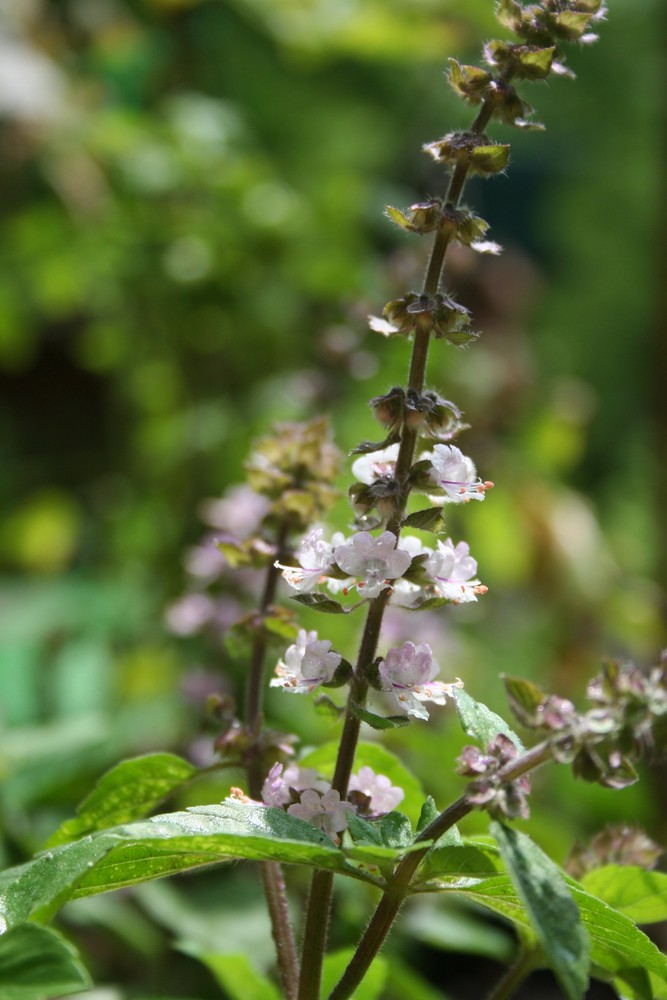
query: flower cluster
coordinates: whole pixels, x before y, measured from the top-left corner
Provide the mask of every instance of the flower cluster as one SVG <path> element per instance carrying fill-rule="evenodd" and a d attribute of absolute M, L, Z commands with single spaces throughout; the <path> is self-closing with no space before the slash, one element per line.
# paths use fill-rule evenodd
<path fill-rule="evenodd" d="M 299 566 L 278 565 L 287 583 L 299 594 L 312 593 L 318 585 L 324 584 L 333 593 L 348 593 L 355 588 L 363 598 L 374 598 L 389 588 L 392 602 L 404 607 L 418 607 L 426 598 L 441 598 L 457 604 L 475 601 L 488 590 L 477 578 L 477 564 L 465 542 L 453 543 L 451 539 L 437 541 L 435 549 L 423 545 L 416 536 L 406 535 L 397 540 L 393 533 L 386 531 L 375 537 L 365 530 L 346 539 L 340 534 L 334 535 L 331 543 L 324 541 L 322 529 L 313 530 L 304 538 L 295 554 Z"/>
<path fill-rule="evenodd" d="M 531 790 L 530 781 L 525 775 L 509 781 L 503 777 L 501 769 L 519 756 L 519 750 L 510 738 L 501 732 L 489 742 L 485 752 L 474 746 L 466 746 L 457 760 L 458 773 L 472 778 L 466 790 L 466 797 L 470 803 L 487 809 L 491 815 L 501 819 L 528 818 L 529 814 L 528 796 Z"/>
<path fill-rule="evenodd" d="M 362 767 L 357 774 L 352 775 L 349 785 L 349 800 L 342 800 L 338 792 L 312 768 L 300 768 L 296 765 L 290 765 L 284 769 L 282 764 L 276 763 L 272 767 L 263 785 L 261 793 L 263 802 L 268 806 L 285 809 L 287 813 L 312 824 L 322 830 L 335 840 L 347 827 L 349 813 L 357 813 L 369 819 L 377 819 L 391 811 L 403 800 L 404 793 L 401 788 L 391 785 L 390 779 L 381 774 L 377 774 L 369 767 Z"/>
<path fill-rule="evenodd" d="M 667 724 L 667 652 L 659 664 L 646 675 L 632 665 L 611 661 L 603 665 L 602 673 L 590 682 L 587 694 L 592 707 L 583 713 L 578 712 L 571 701 L 552 695 L 546 695 L 532 683 L 512 678 L 505 679 L 512 710 L 525 726 L 546 732 L 554 759 L 560 762 L 571 763 L 575 776 L 613 788 L 623 788 L 637 781 L 635 765 L 646 749 L 652 747 L 656 729 Z"/>

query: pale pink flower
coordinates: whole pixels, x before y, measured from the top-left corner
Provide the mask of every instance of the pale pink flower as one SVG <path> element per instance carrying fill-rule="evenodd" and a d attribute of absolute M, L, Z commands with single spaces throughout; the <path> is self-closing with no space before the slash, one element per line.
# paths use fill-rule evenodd
<path fill-rule="evenodd" d="M 348 793 L 359 792 L 370 800 L 365 811 L 367 815 L 376 817 L 391 812 L 403 800 L 405 793 L 400 787 L 391 785 L 390 779 L 384 775 L 375 773 L 369 766 L 363 766 L 357 773 L 351 776 L 348 788 Z"/>
<path fill-rule="evenodd" d="M 313 789 L 322 793 L 329 790 L 330 784 L 319 777 L 315 768 L 300 768 L 294 764 L 289 765 L 284 771 L 282 763 L 276 763 L 272 767 L 263 785 L 261 793 L 262 799 L 267 805 L 279 808 L 293 802 L 296 793 L 300 793 L 308 789 Z"/>
<path fill-rule="evenodd" d="M 440 670 L 432 654 L 431 648 L 426 643 L 418 645 L 408 641 L 400 647 L 393 647 L 379 664 L 379 671 L 381 682 L 381 689 L 392 697 L 398 709 L 404 714 L 427 720 L 430 714 L 423 707 L 422 702 L 428 701 L 441 705 L 445 704 L 446 698 L 451 697 L 455 688 L 462 686 L 460 681 L 452 683 L 445 683 L 434 680 Z"/>
<path fill-rule="evenodd" d="M 294 555 L 300 566 L 287 566 L 277 562 L 274 564 L 283 571 L 282 576 L 290 586 L 299 593 L 311 592 L 326 576 L 327 572 L 333 564 L 333 544 L 326 542 L 323 538 L 323 529 L 317 528 L 311 531 L 305 536 Z M 342 535 L 336 535 L 333 541 L 344 538 Z"/>
<path fill-rule="evenodd" d="M 425 562 L 424 569 L 426 576 L 433 581 L 435 595 L 451 600 L 455 603 L 477 602 L 477 595 L 486 593 L 488 588 L 476 578 L 477 562 L 470 554 L 469 545 L 460 541 L 455 547 L 450 538 L 443 543 L 438 540 L 437 549 Z"/>
<path fill-rule="evenodd" d="M 313 788 L 304 790 L 300 797 L 300 802 L 290 805 L 287 810 L 288 814 L 304 820 L 321 829 L 333 838 L 344 830 L 348 824 L 347 813 L 355 810 L 353 806 L 345 800 L 341 800 L 338 792 L 331 789 L 321 794 Z"/>
<path fill-rule="evenodd" d="M 356 480 L 370 486 L 377 478 L 394 476 L 399 449 L 399 444 L 397 443 L 380 450 L 362 455 L 353 462 L 351 471 Z"/>
<path fill-rule="evenodd" d="M 323 683 L 330 681 L 342 659 L 339 654 L 331 650 L 331 642 L 327 640 L 318 640 L 317 632 L 313 630 L 308 632 L 302 629 L 298 632 L 297 641 L 286 650 L 284 661 L 280 660 L 275 669 L 276 676 L 270 682 L 270 686 L 282 688 L 287 691 L 298 694 L 309 693 Z"/>
<path fill-rule="evenodd" d="M 436 444 L 432 453 L 424 455 L 431 463 L 430 479 L 443 491 L 444 496 L 429 498 L 436 503 L 462 503 L 471 500 L 483 500 L 487 489 L 494 485 L 490 481 L 484 482 L 478 477 L 474 463 L 454 445 Z"/>
<path fill-rule="evenodd" d="M 356 579 L 358 589 L 365 597 L 372 598 L 376 597 L 396 579 L 406 572 L 411 562 L 411 556 L 406 550 L 396 547 L 397 539 L 393 533 L 386 531 L 376 538 L 364 531 L 355 535 L 348 541 L 334 548 L 334 560 L 343 571 Z"/>

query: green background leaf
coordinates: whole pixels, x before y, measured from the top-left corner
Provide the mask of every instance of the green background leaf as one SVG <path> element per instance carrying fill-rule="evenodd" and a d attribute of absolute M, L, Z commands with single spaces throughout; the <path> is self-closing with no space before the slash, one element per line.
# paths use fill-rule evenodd
<path fill-rule="evenodd" d="M 90 978 L 73 946 L 54 930 L 31 924 L 22 924 L 8 931 L 0 937 L 0 995 L 3 1000 L 49 1000 L 58 995 L 78 992 L 91 986 Z"/>

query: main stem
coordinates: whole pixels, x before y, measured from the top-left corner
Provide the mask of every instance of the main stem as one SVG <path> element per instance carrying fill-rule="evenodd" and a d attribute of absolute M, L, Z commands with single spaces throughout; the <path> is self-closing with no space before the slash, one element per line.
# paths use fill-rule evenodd
<path fill-rule="evenodd" d="M 250 798 L 260 799 L 263 780 L 261 756 L 254 750 L 263 722 L 263 708 L 264 670 L 267 648 L 267 635 L 262 622 L 274 601 L 280 572 L 273 563 L 268 567 L 259 608 L 259 625 L 252 648 L 245 704 L 245 723 L 253 738 L 250 755 L 246 762 Z M 277 959 L 279 974 L 285 1000 L 297 1000 L 299 969 L 298 955 L 289 915 L 285 882 L 281 866 L 274 862 L 263 862 L 260 867 Z M 289 528 L 285 520 L 280 527 L 276 541 L 277 561 L 284 561 Z"/>
<path fill-rule="evenodd" d="M 354 706 L 363 706 L 368 692 L 367 673 L 375 657 L 384 613 L 390 593 L 386 590 L 370 602 L 357 662 L 352 678 L 332 787 L 344 798 L 346 794 L 355 756 L 360 730 L 360 721 L 354 710 Z M 313 876 L 306 912 L 298 1000 L 318 1000 L 322 965 L 327 937 L 333 885 L 333 873 L 319 871 Z M 408 476 L 413 463 L 418 431 L 404 426 L 394 476 L 403 486 L 399 501 L 386 529 L 399 537 L 410 491 Z M 430 330 L 416 329 L 407 387 L 421 394 L 424 387 L 430 340 Z M 450 239 L 450 234 L 439 230 L 434 241 L 424 281 L 423 294 L 431 298 L 437 293 Z M 467 166 L 463 172 L 457 167 L 451 179 L 446 201 L 457 206 L 467 174 Z M 483 107 L 475 124 L 482 120 Z"/>

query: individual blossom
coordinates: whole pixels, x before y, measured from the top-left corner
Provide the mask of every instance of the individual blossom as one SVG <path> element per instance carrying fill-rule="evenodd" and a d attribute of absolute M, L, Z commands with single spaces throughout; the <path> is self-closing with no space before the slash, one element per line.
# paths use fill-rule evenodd
<path fill-rule="evenodd" d="M 352 473 L 359 482 L 370 486 L 377 478 L 394 477 L 399 448 L 398 443 L 383 449 L 365 454 L 356 459 L 352 465 Z"/>
<path fill-rule="evenodd" d="M 286 650 L 284 661 L 280 660 L 275 669 L 276 676 L 270 681 L 270 686 L 282 688 L 293 693 L 309 693 L 321 684 L 330 682 L 342 659 L 339 654 L 331 650 L 331 642 L 327 640 L 318 640 L 317 631 L 307 631 L 300 629 L 296 642 Z"/>
<path fill-rule="evenodd" d="M 240 540 L 247 538 L 258 529 L 262 521 L 269 511 L 271 506 L 270 501 L 245 485 L 235 485 L 230 487 L 222 498 L 207 498 L 200 503 L 198 511 L 203 521 L 211 527 L 228 532 Z"/>
<path fill-rule="evenodd" d="M 338 792 L 332 789 L 321 793 L 315 789 L 309 788 L 300 795 L 300 802 L 290 805 L 287 809 L 288 814 L 309 822 L 320 829 L 334 839 L 338 839 L 336 835 L 342 832 L 348 825 L 347 813 L 355 811 L 353 805 L 345 800 L 341 800 Z"/>
<path fill-rule="evenodd" d="M 424 570 L 426 577 L 432 581 L 435 595 L 451 600 L 457 604 L 477 601 L 477 595 L 486 593 L 488 588 L 476 578 L 477 562 L 470 554 L 468 543 L 460 542 L 455 546 L 450 538 L 444 542 L 438 541 L 436 551 L 425 561 Z"/>
<path fill-rule="evenodd" d="M 323 793 L 330 789 L 330 784 L 319 776 L 315 768 L 301 768 L 293 764 L 284 769 L 282 763 L 275 763 L 271 768 L 261 790 L 261 798 L 266 805 L 280 808 L 298 801 L 299 795 L 308 789 L 313 789 L 318 792 Z"/>
<path fill-rule="evenodd" d="M 394 647 L 389 650 L 384 660 L 379 661 L 378 668 L 381 690 L 389 694 L 402 714 L 426 720 L 430 717 L 422 703 L 428 701 L 442 706 L 448 697 L 452 697 L 454 689 L 462 686 L 462 682 L 446 683 L 433 680 L 439 672 L 439 667 L 433 656 L 430 646 L 426 643 L 417 645 L 407 640 L 401 647 Z"/>
<path fill-rule="evenodd" d="M 321 581 L 333 564 L 333 544 L 326 542 L 323 538 L 323 529 L 315 528 L 305 536 L 295 554 L 299 567 L 289 566 L 276 562 L 276 567 L 282 569 L 282 576 L 290 586 L 299 593 L 311 592 Z"/>
<path fill-rule="evenodd" d="M 425 456 L 431 461 L 430 479 L 444 492 L 444 497 L 430 497 L 434 503 L 463 503 L 472 500 L 483 500 L 487 489 L 494 487 L 491 481 L 483 481 L 478 477 L 474 463 L 454 445 L 437 444 L 432 453 Z"/>
<path fill-rule="evenodd" d="M 358 773 L 351 776 L 348 788 L 348 798 L 357 808 L 358 813 L 369 817 L 376 818 L 392 811 L 403 799 L 405 795 L 404 790 L 397 786 L 392 786 L 390 779 L 384 775 L 375 773 L 372 768 L 365 766 L 360 769 Z"/>
<path fill-rule="evenodd" d="M 334 559 L 342 571 L 357 580 L 356 585 L 366 598 L 375 598 L 395 580 L 406 572 L 411 562 L 411 555 L 403 549 L 397 548 L 397 538 L 392 532 L 386 531 L 376 538 L 368 532 L 362 531 L 334 549 Z"/>

